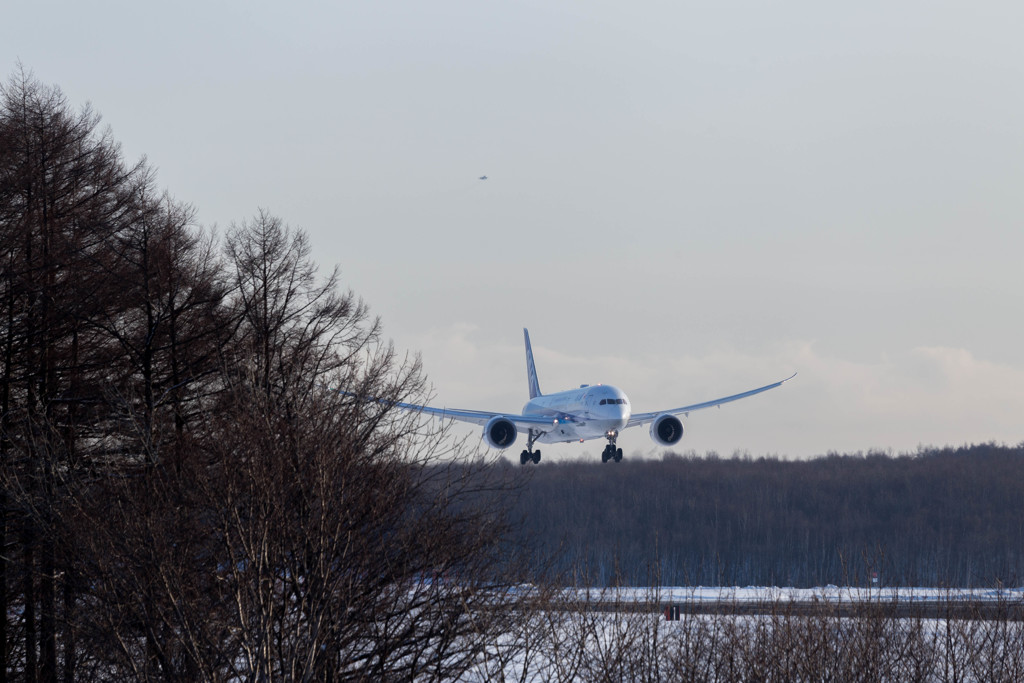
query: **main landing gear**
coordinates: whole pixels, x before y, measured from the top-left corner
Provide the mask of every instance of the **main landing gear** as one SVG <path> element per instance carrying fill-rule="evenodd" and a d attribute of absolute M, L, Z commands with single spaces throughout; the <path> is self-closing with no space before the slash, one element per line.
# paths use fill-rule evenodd
<path fill-rule="evenodd" d="M 620 462 L 623 456 L 623 452 L 621 448 L 617 448 L 615 444 L 618 434 L 617 430 L 611 430 L 606 433 L 606 437 L 609 441 L 602 454 L 602 463 L 610 461 L 608 460 L 613 460 L 616 462 Z"/>
<path fill-rule="evenodd" d="M 529 462 L 533 462 L 535 464 L 539 464 L 541 457 L 541 452 L 539 449 L 533 452 L 532 448 L 535 441 L 540 435 L 540 433 L 536 433 L 531 429 L 528 434 L 528 438 L 527 449 L 521 452 L 521 465 L 525 465 Z"/>

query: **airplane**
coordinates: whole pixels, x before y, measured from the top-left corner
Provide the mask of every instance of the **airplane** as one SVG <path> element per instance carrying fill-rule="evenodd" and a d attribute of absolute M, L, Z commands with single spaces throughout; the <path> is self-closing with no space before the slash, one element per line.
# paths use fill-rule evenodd
<path fill-rule="evenodd" d="M 480 177 L 479 176 L 479 180 L 487 180 L 488 178 L 488 176 L 484 175 Z"/>
<path fill-rule="evenodd" d="M 526 433 L 527 445 L 520 455 L 520 464 L 540 463 L 541 451 L 533 449 L 535 443 L 566 443 L 603 438 L 609 440 L 602 454 L 602 462 L 622 460 L 623 450 L 615 445 L 620 430 L 650 423 L 650 437 L 661 446 L 673 446 L 683 437 L 684 427 L 677 415 L 687 415 L 693 411 L 717 406 L 761 393 L 780 386 L 794 377 L 796 373 L 786 379 L 744 392 L 704 402 L 666 410 L 632 414 L 630 403 L 625 393 L 611 385 L 582 385 L 578 388 L 551 394 L 543 394 L 540 388 L 528 330 L 524 328 L 529 400 L 521 414 L 442 408 L 399 402 L 392 404 L 397 407 L 438 417 L 482 425 L 484 441 L 494 449 L 506 449 L 515 442 L 518 432 Z"/>

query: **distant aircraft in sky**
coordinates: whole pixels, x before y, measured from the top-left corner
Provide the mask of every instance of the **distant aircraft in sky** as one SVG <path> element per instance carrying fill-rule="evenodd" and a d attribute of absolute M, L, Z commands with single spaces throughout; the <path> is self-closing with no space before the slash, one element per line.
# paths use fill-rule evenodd
<path fill-rule="evenodd" d="M 622 460 L 623 450 L 615 445 L 620 430 L 649 423 L 651 439 L 663 446 L 673 446 L 683 437 L 684 427 L 677 415 L 686 415 L 692 411 L 713 407 L 761 393 L 777 387 L 796 376 L 738 394 L 672 409 L 631 414 L 631 405 L 624 392 L 611 385 L 582 385 L 577 389 L 544 395 L 540 389 L 528 330 L 524 328 L 527 374 L 530 399 L 520 414 L 440 408 L 397 402 L 398 407 L 439 417 L 483 425 L 483 437 L 491 448 L 504 449 L 514 444 L 518 431 L 527 434 L 527 444 L 519 459 L 524 466 L 527 462 L 540 463 L 541 451 L 532 449 L 535 443 L 565 443 L 602 438 L 609 440 L 602 454 L 602 462 Z"/>
<path fill-rule="evenodd" d="M 479 177 L 480 180 L 487 180 L 488 178 L 488 176 L 484 175 Z"/>

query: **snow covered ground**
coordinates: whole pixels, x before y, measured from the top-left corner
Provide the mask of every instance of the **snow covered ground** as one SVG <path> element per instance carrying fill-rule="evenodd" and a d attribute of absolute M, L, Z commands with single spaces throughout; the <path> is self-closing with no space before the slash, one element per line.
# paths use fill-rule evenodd
<path fill-rule="evenodd" d="M 999 601 L 1015 602 L 1024 601 L 1024 588 L 972 588 L 912 587 L 881 587 L 875 588 L 841 587 L 830 585 L 814 588 L 770 587 L 649 587 L 608 589 L 601 594 L 604 601 L 618 599 L 624 602 L 639 602 L 653 600 L 664 603 L 691 602 L 811 602 L 816 600 L 831 602 L 874 602 Z"/>
<path fill-rule="evenodd" d="M 552 605 L 520 614 L 521 620 L 481 653 L 478 662 L 459 680 L 469 683 L 500 680 L 545 683 L 557 681 L 694 680 L 728 683 L 755 680 L 802 681 L 840 680 L 965 682 L 1024 681 L 1024 620 L 1019 606 L 1024 604 L 1024 589 L 958 589 L 915 587 L 863 588 L 827 586 L 807 589 L 771 587 L 670 587 L 564 592 Z M 942 611 L 945 616 L 933 618 L 920 611 L 909 617 L 887 607 L 889 603 L 920 605 L 926 603 L 982 605 L 981 613 L 973 609 Z M 785 609 L 766 611 L 715 609 L 713 604 L 813 604 L 825 604 L 825 610 L 806 612 Z M 673 604 L 707 605 L 708 609 L 684 610 L 677 621 L 667 621 L 655 607 Z M 836 605 L 870 605 L 864 617 L 851 617 L 846 610 L 827 608 Z"/>

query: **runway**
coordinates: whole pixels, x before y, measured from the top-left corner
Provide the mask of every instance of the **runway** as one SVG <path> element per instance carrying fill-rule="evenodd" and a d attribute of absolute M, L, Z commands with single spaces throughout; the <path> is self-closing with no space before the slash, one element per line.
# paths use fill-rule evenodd
<path fill-rule="evenodd" d="M 889 618 L 1024 621 L 1024 593 L 1019 589 L 955 589 L 909 588 L 867 589 L 830 587 L 807 589 L 755 587 L 739 588 L 669 588 L 665 589 L 629 588 L 564 594 L 559 600 L 566 609 L 577 609 L 584 604 L 594 611 L 674 614 L 681 618 L 687 615 L 737 615 L 791 617 Z"/>

